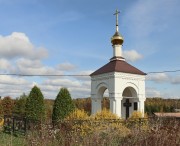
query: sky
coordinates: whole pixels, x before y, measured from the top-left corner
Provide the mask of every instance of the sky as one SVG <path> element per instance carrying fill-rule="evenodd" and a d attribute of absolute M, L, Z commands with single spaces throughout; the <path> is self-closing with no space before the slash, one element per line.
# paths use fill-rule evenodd
<path fill-rule="evenodd" d="M 115 16 L 113 15 L 116 9 L 120 10 L 119 21 L 119 29 L 124 38 L 123 51 L 123 55 L 127 62 L 146 73 L 170 70 L 180 70 L 180 8 L 180 0 L 127 0 L 85 0 L 29 0 L 0 0 L 0 74 L 28 74 L 35 75 L 39 74 L 48 75 L 52 74 L 65 75 L 71 75 L 75 74 L 82 75 L 88 75 L 104 65 L 108 63 L 113 54 L 112 46 L 110 40 L 115 32 Z M 28 95 L 34 85 L 37 85 L 41 90 L 45 98 L 55 99 L 61 87 L 69 88 L 72 98 L 90 97 L 90 86 L 91 82 L 89 76 L 81 76 L 69 77 L 65 76 L 47 77 L 32 76 L 34 77 L 18 76 L 0 75 L 0 96 L 10 96 L 14 98 L 18 97 L 24 93 Z M 146 97 L 180 98 L 180 72 L 167 73 L 166 72 L 155 74 L 148 74 L 146 77 Z"/>

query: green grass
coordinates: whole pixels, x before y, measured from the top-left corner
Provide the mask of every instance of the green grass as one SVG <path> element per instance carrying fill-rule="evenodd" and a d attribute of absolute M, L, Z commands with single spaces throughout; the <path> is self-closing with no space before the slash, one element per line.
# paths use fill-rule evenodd
<path fill-rule="evenodd" d="M 0 133 L 0 146 L 26 146 L 26 142 L 24 137 L 22 136 L 14 136 L 13 134 L 9 134 L 3 133 L 1 130 Z"/>

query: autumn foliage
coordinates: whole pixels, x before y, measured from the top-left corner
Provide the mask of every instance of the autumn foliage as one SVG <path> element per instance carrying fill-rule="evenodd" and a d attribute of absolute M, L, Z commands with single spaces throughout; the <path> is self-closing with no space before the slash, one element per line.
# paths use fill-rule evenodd
<path fill-rule="evenodd" d="M 6 115 L 12 115 L 14 104 L 14 102 L 11 97 L 7 96 L 5 97 L 4 97 L 2 101 L 1 100 L 2 104 L 3 114 Z"/>
<path fill-rule="evenodd" d="M 105 108 L 103 110 L 98 112 L 94 115 L 92 115 L 93 118 L 97 120 L 110 119 L 119 119 L 119 117 L 115 114 L 114 114 L 111 112 L 109 112 L 111 111 Z"/>

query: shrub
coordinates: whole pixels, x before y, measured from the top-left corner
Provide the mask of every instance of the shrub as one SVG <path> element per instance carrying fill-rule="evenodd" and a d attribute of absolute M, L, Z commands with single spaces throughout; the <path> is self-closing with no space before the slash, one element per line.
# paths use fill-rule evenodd
<path fill-rule="evenodd" d="M 134 111 L 131 115 L 130 119 L 132 119 L 143 118 L 143 113 L 139 111 Z"/>
<path fill-rule="evenodd" d="M 70 113 L 70 115 L 65 119 L 70 120 L 85 120 L 89 118 L 88 114 L 86 114 L 88 113 L 83 110 L 77 109 L 74 110 L 74 111 Z"/>
<path fill-rule="evenodd" d="M 105 107 L 102 111 L 98 112 L 94 115 L 90 116 L 93 118 L 97 120 L 110 119 L 119 119 L 119 117 L 115 114 L 111 112 L 109 111 L 111 110 L 107 110 Z"/>

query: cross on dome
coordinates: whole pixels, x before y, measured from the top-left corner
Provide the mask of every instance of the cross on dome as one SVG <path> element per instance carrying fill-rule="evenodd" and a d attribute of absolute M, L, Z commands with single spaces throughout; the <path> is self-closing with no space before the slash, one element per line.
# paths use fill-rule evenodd
<path fill-rule="evenodd" d="M 112 38 L 111 39 L 111 43 L 114 45 L 122 45 L 124 41 L 124 40 L 122 36 L 119 32 L 118 21 L 118 14 L 120 13 L 117 9 L 116 12 L 112 15 L 116 15 L 116 31 Z"/>
<path fill-rule="evenodd" d="M 116 32 L 120 31 L 117 29 L 119 29 L 118 26 L 118 14 L 121 12 L 117 10 L 115 10 L 117 11 L 113 14 L 116 15 Z"/>

